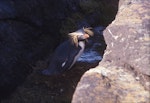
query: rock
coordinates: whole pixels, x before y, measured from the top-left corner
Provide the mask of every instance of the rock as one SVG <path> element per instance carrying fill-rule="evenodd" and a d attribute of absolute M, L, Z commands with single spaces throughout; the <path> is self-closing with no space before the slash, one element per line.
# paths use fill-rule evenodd
<path fill-rule="evenodd" d="M 150 20 L 149 9 L 150 9 L 148 5 L 150 3 L 149 2 L 145 0 L 146 1 L 136 2 L 130 2 L 127 7 L 123 6 L 120 6 L 118 13 L 115 20 L 110 24 L 104 32 L 106 44 L 107 44 L 107 49 L 104 55 L 104 57 L 103 62 L 108 61 L 110 61 L 111 64 L 114 65 L 122 66 L 133 71 L 136 75 L 140 75 L 141 79 L 145 79 L 144 80 L 145 83 L 142 83 L 147 89 L 150 88 L 145 85 L 146 81 L 148 81 L 150 80 L 145 78 L 149 78 L 150 74 L 150 69 L 149 71 L 150 65 L 150 48 L 149 50 L 150 44 L 150 28 L 149 30 L 150 25 L 149 18 Z M 143 80 L 140 81 L 143 82 Z"/>
<path fill-rule="evenodd" d="M 150 69 L 149 71 L 150 65 L 150 28 L 149 30 L 150 24 L 150 16 L 149 11 L 150 9 L 149 4 L 150 6 L 149 0 L 119 0 L 119 7 L 118 12 L 115 19 L 104 31 L 104 36 L 107 46 L 102 60 L 97 67 L 90 70 L 85 73 L 82 77 L 77 87 L 73 96 L 72 103 L 130 103 L 149 103 L 150 93 L 149 95 L 150 85 Z"/>
<path fill-rule="evenodd" d="M 112 60 L 116 62 L 118 64 L 123 65 L 127 64 L 129 65 L 137 71 L 142 73 L 143 74 L 150 76 L 150 70 L 149 72 L 150 65 L 147 65 L 150 63 L 149 58 L 150 60 L 150 54 L 149 56 L 150 51 L 149 46 L 150 48 L 150 31 L 149 26 L 150 28 L 150 23 L 149 21 L 150 17 L 149 11 L 150 7 L 148 6 L 149 2 L 145 0 L 144 2 L 144 0 L 140 2 L 130 2 L 127 7 L 121 6 L 120 6 L 117 17 L 116 18 L 110 26 L 106 29 L 104 33 L 107 46 L 107 52 L 106 50 L 104 61 L 106 60 L 107 61 Z M 108 51 L 109 52 L 111 53 L 108 54 Z"/>
<path fill-rule="evenodd" d="M 140 85 L 139 81 L 136 81 L 135 77 L 131 74 L 133 73 L 128 72 L 123 68 L 118 68 L 115 66 L 107 67 L 107 68 L 99 66 L 86 72 L 79 82 L 74 95 L 73 98 L 72 103 L 136 103 L 134 102 L 141 103 L 149 103 L 149 91 L 146 91 L 142 85 Z M 102 74 L 105 72 L 105 75 Z"/>

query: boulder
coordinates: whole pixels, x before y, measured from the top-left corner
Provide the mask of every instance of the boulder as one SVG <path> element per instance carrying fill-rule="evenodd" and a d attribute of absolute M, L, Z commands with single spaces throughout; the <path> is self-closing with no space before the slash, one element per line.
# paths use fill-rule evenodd
<path fill-rule="evenodd" d="M 78 84 L 78 85 L 73 96 L 72 103 L 136 103 L 134 102 L 141 103 L 149 103 L 149 91 L 146 91 L 142 85 L 140 85 L 138 78 L 135 78 L 132 73 L 120 67 L 119 69 L 117 66 L 110 66 L 106 67 L 98 66 L 95 68 L 91 69 L 85 73 Z"/>
<path fill-rule="evenodd" d="M 150 6 L 149 8 L 150 3 L 149 0 L 120 0 L 119 5 L 118 12 L 114 21 L 105 29 L 103 34 L 107 45 L 104 55 L 102 60 L 96 68 L 92 68 L 83 75 L 80 81 L 77 86 L 73 96 L 72 103 L 136 103 L 149 103 L 150 93 L 149 95 L 150 85 L 150 48 L 150 28 L 149 30 L 150 24 L 150 12 L 149 14 Z"/>

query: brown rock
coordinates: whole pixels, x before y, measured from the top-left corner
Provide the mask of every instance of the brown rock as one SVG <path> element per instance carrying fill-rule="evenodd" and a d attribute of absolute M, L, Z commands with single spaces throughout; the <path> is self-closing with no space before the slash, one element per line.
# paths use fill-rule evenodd
<path fill-rule="evenodd" d="M 149 58 L 150 60 L 150 48 L 149 50 L 150 44 L 150 29 L 149 31 L 150 24 L 149 19 L 150 21 L 150 15 L 149 13 L 150 7 L 149 7 L 147 2 L 143 3 L 135 3 L 128 5 L 128 7 L 121 9 L 122 6 L 121 6 L 115 19 L 112 24 L 110 24 L 104 32 L 104 35 L 107 46 L 107 50 L 105 54 L 104 61 L 108 61 L 109 60 L 115 63 L 120 64 L 128 64 L 137 71 L 143 73 L 141 74 L 149 75 L 150 77 L 150 72 L 149 68 L 150 68 L 149 62 L 150 64 Z"/>
<path fill-rule="evenodd" d="M 107 46 L 107 49 L 104 55 L 104 57 L 102 61 L 102 64 L 106 62 L 107 61 L 109 61 L 111 65 L 123 66 L 124 67 L 133 71 L 135 74 L 136 75 L 140 77 L 140 80 L 142 84 L 146 89 L 150 90 L 150 81 L 149 83 L 150 77 L 150 31 L 149 26 L 150 28 L 150 15 L 149 13 L 150 7 L 148 6 L 150 3 L 145 0 L 140 2 L 135 2 L 125 3 L 125 5 L 121 5 L 119 9 L 118 13 L 115 20 L 110 24 L 104 32 L 104 35 Z M 127 3 L 128 5 L 128 6 L 126 5 Z"/>
<path fill-rule="evenodd" d="M 140 84 L 130 72 L 125 70 L 122 68 L 118 68 L 114 66 L 112 68 L 112 66 L 107 68 L 99 66 L 86 72 L 80 81 L 76 89 L 75 93 L 73 97 L 72 103 L 149 103 L 149 92 L 145 90 L 143 86 L 141 85 Z"/>
<path fill-rule="evenodd" d="M 149 83 L 150 77 L 150 29 L 149 31 L 150 23 L 150 11 L 149 13 L 150 7 L 149 8 L 150 3 L 149 0 L 120 0 L 119 5 L 119 9 L 116 17 L 114 21 L 108 26 L 104 32 L 104 36 L 107 46 L 104 56 L 98 67 L 92 69 L 86 72 L 81 79 L 77 87 L 73 96 L 72 103 L 150 103 L 150 96 L 149 92 L 150 88 L 150 81 Z"/>

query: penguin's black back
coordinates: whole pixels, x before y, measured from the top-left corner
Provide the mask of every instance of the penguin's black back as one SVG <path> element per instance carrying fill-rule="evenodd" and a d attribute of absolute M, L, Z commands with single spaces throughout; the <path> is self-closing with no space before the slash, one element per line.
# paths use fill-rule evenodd
<path fill-rule="evenodd" d="M 69 40 L 68 40 L 64 42 L 57 47 L 55 51 L 49 66 L 48 69 L 52 72 L 56 73 L 60 73 L 67 70 L 71 65 L 72 64 L 75 57 L 81 49 L 81 48 L 79 45 L 78 47 L 75 45 Z M 65 63 L 64 67 L 63 64 L 63 63 Z"/>

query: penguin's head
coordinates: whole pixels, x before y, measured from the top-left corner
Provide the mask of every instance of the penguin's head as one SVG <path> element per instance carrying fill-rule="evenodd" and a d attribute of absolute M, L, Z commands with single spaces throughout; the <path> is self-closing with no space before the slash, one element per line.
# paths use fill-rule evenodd
<path fill-rule="evenodd" d="M 81 41 L 87 40 L 89 37 L 94 35 L 93 31 L 91 30 L 92 28 L 91 27 L 85 28 L 83 26 L 83 28 L 76 31 L 68 34 L 73 44 L 76 44 L 74 45 L 78 46 L 78 42 Z"/>

